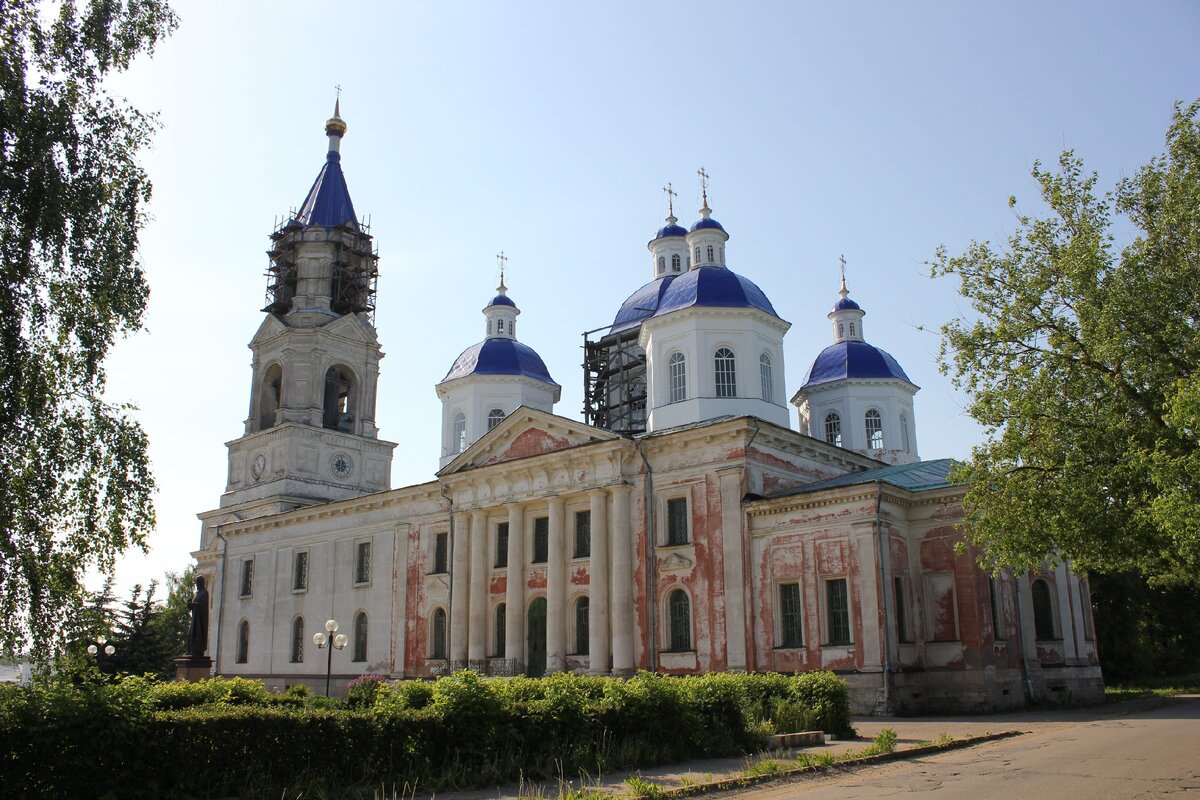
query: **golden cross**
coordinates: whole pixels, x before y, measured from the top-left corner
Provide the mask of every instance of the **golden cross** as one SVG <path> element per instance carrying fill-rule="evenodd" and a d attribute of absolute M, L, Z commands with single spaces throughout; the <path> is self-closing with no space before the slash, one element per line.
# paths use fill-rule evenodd
<path fill-rule="evenodd" d="M 673 190 L 672 183 L 668 182 L 667 186 L 662 189 L 668 196 L 669 212 L 669 216 L 674 216 L 673 211 L 673 198 L 678 195 Z"/>
<path fill-rule="evenodd" d="M 707 189 L 709 176 L 702 166 L 697 173 L 699 175 L 703 198 L 703 203 L 704 207 L 708 207 L 707 198 Z"/>
<path fill-rule="evenodd" d="M 504 274 L 508 258 L 502 250 L 496 256 L 498 265 L 500 272 L 500 283 L 502 287 L 504 284 Z"/>

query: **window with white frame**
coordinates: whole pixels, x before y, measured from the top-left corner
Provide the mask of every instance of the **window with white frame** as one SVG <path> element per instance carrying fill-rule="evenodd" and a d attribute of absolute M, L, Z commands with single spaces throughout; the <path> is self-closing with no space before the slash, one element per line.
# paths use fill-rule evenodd
<path fill-rule="evenodd" d="M 899 419 L 902 445 L 904 451 L 909 452 L 911 451 L 907 416 L 905 414 L 901 414 Z"/>
<path fill-rule="evenodd" d="M 248 662 L 248 656 L 250 632 L 249 622 L 243 619 L 239 625 L 237 642 L 235 656 L 235 663 L 244 664 Z"/>
<path fill-rule="evenodd" d="M 305 636 L 304 625 L 304 620 L 302 616 L 297 616 L 293 621 L 291 633 L 290 652 L 290 663 L 303 663 L 303 648 Z"/>
<path fill-rule="evenodd" d="M 1033 581 L 1031 588 L 1033 605 L 1035 629 L 1035 636 L 1037 640 L 1052 640 L 1057 638 L 1057 630 L 1054 617 L 1054 608 L 1049 583 L 1045 580 L 1040 578 Z"/>
<path fill-rule="evenodd" d="M 574 653 L 578 655 L 589 655 L 589 622 L 590 602 L 588 596 L 582 596 L 577 599 L 574 608 Z"/>
<path fill-rule="evenodd" d="M 307 550 L 298 551 L 294 554 L 293 577 L 293 591 L 299 592 L 306 591 L 308 586 L 308 568 L 309 554 Z"/>
<path fill-rule="evenodd" d="M 440 574 L 448 572 L 448 533 L 442 532 L 433 534 L 433 553 L 432 566 L 430 574 Z"/>
<path fill-rule="evenodd" d="M 574 547 L 573 558 L 579 558 L 591 557 L 591 517 L 590 510 L 582 510 L 576 512 L 574 516 Z"/>
<path fill-rule="evenodd" d="M 714 253 L 714 249 L 712 245 L 707 245 L 706 252 L 707 258 L 710 263 L 715 260 Z"/>
<path fill-rule="evenodd" d="M 668 359 L 669 391 L 669 401 L 673 403 L 685 400 L 687 395 L 686 360 L 684 354 L 675 351 Z"/>
<path fill-rule="evenodd" d="M 827 413 L 824 420 L 825 432 L 825 439 L 827 443 L 840 447 L 842 446 L 842 436 L 840 416 L 835 412 L 831 412 Z"/>
<path fill-rule="evenodd" d="M 452 449 L 456 452 L 464 452 L 467 446 L 466 419 L 465 414 L 460 412 L 454 416 L 452 426 Z"/>
<path fill-rule="evenodd" d="M 363 584 L 369 582 L 370 578 L 371 554 L 371 542 L 358 542 L 356 545 L 356 551 L 354 577 L 356 584 Z"/>
<path fill-rule="evenodd" d="M 668 596 L 669 652 L 686 652 L 692 650 L 691 637 L 690 599 L 684 589 L 675 589 Z"/>
<path fill-rule="evenodd" d="M 367 658 L 368 630 L 368 618 L 366 612 L 359 612 L 354 619 L 353 632 L 354 636 L 352 661 L 357 662 L 365 662 Z"/>
<path fill-rule="evenodd" d="M 801 602 L 801 588 L 799 582 L 791 582 L 779 584 L 779 622 L 778 647 L 785 648 L 797 648 L 803 646 L 803 626 Z"/>
<path fill-rule="evenodd" d="M 681 260 L 680 255 L 676 253 L 672 255 L 672 271 L 677 273 L 681 271 Z"/>
<path fill-rule="evenodd" d="M 665 270 L 666 263 L 665 261 L 665 257 L 659 256 L 657 263 L 657 274 L 662 274 Z"/>
<path fill-rule="evenodd" d="M 489 411 L 487 423 L 487 429 L 490 431 L 502 422 L 505 418 L 505 414 L 503 410 L 499 408 L 494 408 Z"/>
<path fill-rule="evenodd" d="M 688 543 L 690 539 L 689 533 L 690 521 L 688 507 L 688 501 L 686 497 L 673 497 L 666 501 L 667 520 L 666 541 L 667 546 L 676 545 L 683 545 Z"/>
<path fill-rule="evenodd" d="M 714 356 L 716 397 L 737 397 L 735 359 L 733 351 L 725 346 L 717 350 Z"/>
<path fill-rule="evenodd" d="M 492 651 L 493 657 L 503 657 L 505 653 L 506 625 L 506 603 L 501 603 L 496 606 L 494 613 L 494 625 L 493 632 L 494 638 Z"/>
<path fill-rule="evenodd" d="M 254 558 L 243 560 L 241 569 L 240 592 L 240 597 L 247 597 L 252 596 L 254 575 Z"/>
<path fill-rule="evenodd" d="M 505 521 L 497 524 L 495 543 L 496 542 L 494 562 L 494 567 L 498 568 L 507 567 L 508 561 L 509 524 Z"/>
<path fill-rule="evenodd" d="M 774 394 L 773 390 L 772 365 L 770 356 L 766 353 L 762 353 L 759 360 L 760 368 L 761 399 L 767 402 L 772 402 Z"/>
<path fill-rule="evenodd" d="M 430 623 L 430 634 L 429 653 L 431 659 L 445 659 L 447 650 L 446 641 L 446 611 L 439 607 L 432 612 Z"/>
<path fill-rule="evenodd" d="M 548 542 L 549 538 L 548 517 L 539 517 L 534 519 L 533 532 L 533 542 L 531 563 L 536 564 L 548 562 Z"/>
<path fill-rule="evenodd" d="M 825 583 L 826 597 L 826 627 L 827 645 L 847 645 L 851 644 L 849 598 L 848 593 L 848 582 L 846 578 L 827 579 Z"/>
<path fill-rule="evenodd" d="M 884 445 L 884 440 L 881 414 L 875 409 L 869 409 L 866 413 L 864 418 L 867 443 L 869 449 L 881 449 Z"/>

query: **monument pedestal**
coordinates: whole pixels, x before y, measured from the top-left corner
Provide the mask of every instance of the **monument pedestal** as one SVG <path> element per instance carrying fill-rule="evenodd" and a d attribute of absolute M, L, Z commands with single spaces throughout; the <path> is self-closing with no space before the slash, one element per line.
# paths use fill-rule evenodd
<path fill-rule="evenodd" d="M 193 656 L 189 655 L 174 659 L 176 674 L 176 681 L 195 682 L 211 677 L 212 669 L 212 659 L 206 656 Z"/>

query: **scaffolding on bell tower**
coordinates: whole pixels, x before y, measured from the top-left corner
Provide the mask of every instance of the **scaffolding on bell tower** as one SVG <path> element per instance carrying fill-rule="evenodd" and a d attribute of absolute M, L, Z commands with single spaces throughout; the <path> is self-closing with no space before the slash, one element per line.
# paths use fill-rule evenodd
<path fill-rule="evenodd" d="M 299 273 L 299 255 L 302 248 L 311 245 L 326 245 L 332 250 L 331 269 L 327 290 L 332 311 L 337 314 L 367 313 L 373 326 L 375 317 L 375 299 L 378 276 L 378 251 L 373 244 L 368 223 L 358 224 L 351 221 L 337 226 L 302 225 L 293 214 L 278 222 L 271 236 L 272 246 L 267 252 L 269 258 L 264 311 L 283 317 L 290 311 L 298 289 Z"/>
<path fill-rule="evenodd" d="M 583 333 L 584 364 L 584 419 L 587 424 L 622 434 L 638 434 L 646 431 L 647 395 L 646 354 L 638 343 L 639 327 L 608 333 L 594 341 L 589 338 L 591 334 L 609 330 L 611 325 Z"/>

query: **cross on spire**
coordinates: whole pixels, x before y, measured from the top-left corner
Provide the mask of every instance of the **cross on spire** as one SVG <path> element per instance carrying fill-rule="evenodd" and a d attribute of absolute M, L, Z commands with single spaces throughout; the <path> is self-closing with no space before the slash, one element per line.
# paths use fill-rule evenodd
<path fill-rule="evenodd" d="M 846 261 L 843 253 L 839 258 L 841 274 L 841 293 L 845 294 L 847 293 L 845 277 Z"/>
<path fill-rule="evenodd" d="M 500 276 L 500 284 L 497 290 L 502 293 L 506 289 L 504 281 L 504 274 L 508 259 L 503 250 L 496 255 Z"/>
<path fill-rule="evenodd" d="M 702 166 L 697 173 L 700 179 L 700 184 L 702 189 L 703 203 L 704 208 L 708 208 L 707 191 L 709 176 Z"/>
<path fill-rule="evenodd" d="M 670 181 L 662 190 L 667 194 L 668 198 L 669 217 L 674 217 L 673 208 L 673 200 L 677 195 L 677 193 L 673 191 L 673 187 Z"/>

